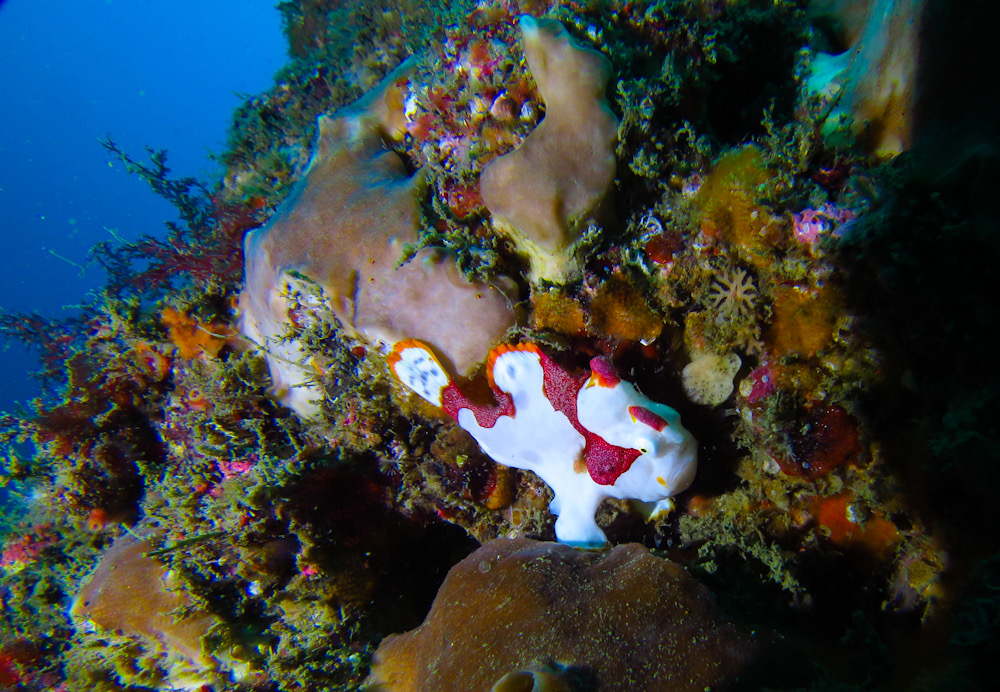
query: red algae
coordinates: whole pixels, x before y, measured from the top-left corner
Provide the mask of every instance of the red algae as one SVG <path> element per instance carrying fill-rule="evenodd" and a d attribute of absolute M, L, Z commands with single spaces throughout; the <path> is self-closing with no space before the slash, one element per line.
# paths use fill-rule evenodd
<path fill-rule="evenodd" d="M 649 259 L 657 264 L 667 264 L 672 260 L 675 254 L 683 248 L 683 244 L 682 240 L 678 235 L 662 232 L 654 235 L 647 240 L 644 246 L 645 253 Z"/>

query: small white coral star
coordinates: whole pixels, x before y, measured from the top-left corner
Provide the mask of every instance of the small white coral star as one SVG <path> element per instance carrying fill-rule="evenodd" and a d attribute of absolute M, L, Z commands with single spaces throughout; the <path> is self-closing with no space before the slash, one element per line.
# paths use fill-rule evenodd
<path fill-rule="evenodd" d="M 756 286 L 754 285 L 753 280 L 744 269 L 738 268 L 733 270 L 724 270 L 717 275 L 709 293 L 708 300 L 712 307 L 719 310 L 722 316 L 729 316 L 750 315 L 753 310 L 753 304 L 758 295 Z"/>

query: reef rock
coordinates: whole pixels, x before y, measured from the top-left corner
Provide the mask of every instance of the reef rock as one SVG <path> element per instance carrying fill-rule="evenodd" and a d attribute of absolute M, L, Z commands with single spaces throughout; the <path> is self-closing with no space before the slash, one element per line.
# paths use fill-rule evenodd
<path fill-rule="evenodd" d="M 522 16 L 520 21 L 525 58 L 546 106 L 545 117 L 517 148 L 484 167 L 480 180 L 481 195 L 492 215 L 531 263 L 532 280 L 557 279 L 572 265 L 571 246 L 580 225 L 596 215 L 614 180 L 618 121 L 605 101 L 605 88 L 611 72 L 610 62 L 599 52 L 577 45 L 558 21 Z"/>
<path fill-rule="evenodd" d="M 405 338 L 417 338 L 430 343 L 463 374 L 470 371 L 514 322 L 514 312 L 506 295 L 495 286 L 469 282 L 460 275 L 453 262 L 425 248 L 410 262 L 400 265 L 405 244 L 417 242 L 419 176 L 410 175 L 401 158 L 386 145 L 402 133 L 404 66 L 361 100 L 332 116 L 321 117 L 314 156 L 302 181 L 263 228 L 248 233 L 244 241 L 245 287 L 240 297 L 241 331 L 266 351 L 272 378 L 272 390 L 278 399 L 305 417 L 316 415 L 322 395 L 301 343 L 287 335 L 289 326 L 301 322 L 301 312 L 324 307 L 301 302 L 302 277 L 319 284 L 340 324 L 357 335 L 375 343 L 390 344 Z"/>
<path fill-rule="evenodd" d="M 370 681 L 376 689 L 400 692 L 423 690 L 486 690 L 511 673 L 537 668 L 537 662 L 554 663 L 581 683 L 566 689 L 699 691 L 729 686 L 741 679 L 756 654 L 766 649 L 759 640 L 723 621 L 707 589 L 694 580 L 681 566 L 655 556 L 638 544 L 621 545 L 605 552 L 581 551 L 565 545 L 523 539 L 497 539 L 482 546 L 449 572 L 424 623 L 410 633 L 387 636 L 376 652 Z"/>

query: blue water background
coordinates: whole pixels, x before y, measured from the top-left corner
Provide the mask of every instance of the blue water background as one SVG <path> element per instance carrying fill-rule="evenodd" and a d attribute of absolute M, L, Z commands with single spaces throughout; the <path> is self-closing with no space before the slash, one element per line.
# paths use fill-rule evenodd
<path fill-rule="evenodd" d="M 176 176 L 194 176 L 213 183 L 219 171 L 209 154 L 222 152 L 234 109 L 246 95 L 267 90 L 287 57 L 279 13 L 267 0 L 0 0 L 0 242 L 1 307 L 59 317 L 105 281 L 104 273 L 96 266 L 85 267 L 89 248 L 115 234 L 125 239 L 164 234 L 164 222 L 177 219 L 172 207 L 154 195 L 142 180 L 129 174 L 97 141 L 109 136 L 134 158 L 145 159 L 145 146 L 168 150 L 168 164 Z M 38 360 L 18 345 L 11 345 L 0 357 L 0 412 L 38 395 L 38 384 L 28 375 Z"/>

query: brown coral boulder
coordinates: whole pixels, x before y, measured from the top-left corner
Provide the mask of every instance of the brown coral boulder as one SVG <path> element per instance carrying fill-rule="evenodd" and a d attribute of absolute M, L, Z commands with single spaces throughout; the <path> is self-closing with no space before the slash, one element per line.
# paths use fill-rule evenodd
<path fill-rule="evenodd" d="M 486 690 L 510 672 L 530 670 L 538 662 L 553 663 L 587 681 L 586 688 L 604 690 L 702 690 L 735 683 L 763 646 L 748 634 L 722 620 L 709 592 L 677 564 L 656 557 L 639 544 L 620 545 L 608 551 L 582 551 L 565 545 L 522 539 L 497 539 L 482 546 L 449 572 L 424 623 L 410 633 L 388 636 L 377 650 L 370 683 L 381 690 Z"/>

